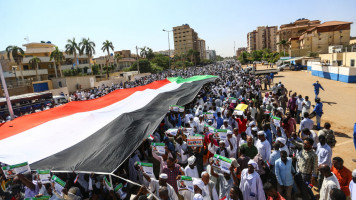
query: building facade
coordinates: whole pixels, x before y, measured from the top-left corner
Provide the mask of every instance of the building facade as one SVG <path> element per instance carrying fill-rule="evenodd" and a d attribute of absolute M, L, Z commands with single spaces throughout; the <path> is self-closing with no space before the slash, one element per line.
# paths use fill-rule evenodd
<path fill-rule="evenodd" d="M 278 27 L 276 26 L 258 26 L 257 29 L 247 34 L 247 51 L 250 52 L 257 50 L 262 50 L 266 48 L 272 50 L 272 51 L 276 51 L 276 35 Z"/>
<path fill-rule="evenodd" d="M 291 38 L 290 37 L 289 54 L 294 57 L 299 56 L 307 56 L 309 53 L 324 54 L 329 52 L 329 47 L 333 46 L 339 48 L 339 49 L 350 44 L 350 31 L 352 22 L 334 21 L 328 21 L 307 30 L 299 37 Z"/>
<path fill-rule="evenodd" d="M 192 49 L 198 51 L 199 51 L 198 44 L 198 33 L 196 33 L 188 24 L 184 24 L 180 26 L 173 27 L 174 43 L 174 51 L 175 55 L 178 55 L 187 54 L 190 49 Z"/>
<path fill-rule="evenodd" d="M 281 52 L 285 50 L 288 52 L 288 46 L 284 46 L 279 44 L 282 40 L 288 41 L 290 38 L 294 38 L 299 37 L 307 30 L 317 26 L 321 24 L 319 20 L 314 20 L 312 21 L 308 19 L 302 18 L 301 18 L 292 23 L 286 24 L 281 25 L 279 30 L 277 31 L 276 36 L 276 41 L 277 45 L 276 46 L 276 50 L 277 52 Z"/>
<path fill-rule="evenodd" d="M 241 47 L 237 49 L 236 52 L 236 57 L 238 58 L 241 54 L 242 52 L 247 51 L 248 48 L 246 47 Z"/>
<path fill-rule="evenodd" d="M 216 51 L 214 50 L 207 50 L 206 53 L 207 58 L 205 59 L 212 60 L 216 60 Z"/>
<path fill-rule="evenodd" d="M 205 40 L 199 38 L 198 41 L 198 50 L 200 54 L 200 58 L 201 60 L 206 59 L 206 47 Z"/>

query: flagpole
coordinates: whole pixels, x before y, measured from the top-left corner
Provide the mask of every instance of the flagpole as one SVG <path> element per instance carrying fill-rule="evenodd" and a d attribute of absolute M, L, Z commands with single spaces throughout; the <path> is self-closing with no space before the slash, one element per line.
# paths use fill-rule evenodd
<path fill-rule="evenodd" d="M 12 107 L 12 106 L 9 95 L 7 87 L 4 76 L 1 63 L 0 64 L 0 76 L 2 84 L 6 99 L 9 113 L 10 113 L 11 120 L 15 119 L 14 118 L 14 113 Z"/>

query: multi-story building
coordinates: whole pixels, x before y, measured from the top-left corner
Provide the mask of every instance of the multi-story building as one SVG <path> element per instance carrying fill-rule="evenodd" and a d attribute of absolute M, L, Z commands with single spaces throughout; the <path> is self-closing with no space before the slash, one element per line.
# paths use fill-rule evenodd
<path fill-rule="evenodd" d="M 207 55 L 206 59 L 212 60 L 216 60 L 216 54 L 215 50 L 207 50 L 206 53 L 206 57 Z"/>
<path fill-rule="evenodd" d="M 174 50 L 175 55 L 187 54 L 190 49 L 192 49 L 198 51 L 199 51 L 198 44 L 198 33 L 197 33 L 187 24 L 183 24 L 183 25 L 175 27 L 173 27 L 174 43 Z"/>
<path fill-rule="evenodd" d="M 256 50 L 262 50 L 266 48 L 272 50 L 272 51 L 276 51 L 276 34 L 278 27 L 276 26 L 258 26 L 257 29 L 247 34 L 247 50 L 250 52 Z"/>
<path fill-rule="evenodd" d="M 286 24 L 281 25 L 279 30 L 277 31 L 276 36 L 276 43 L 278 44 L 276 47 L 277 52 L 281 52 L 284 50 L 288 51 L 288 46 L 284 46 L 280 44 L 279 43 L 283 40 L 287 41 L 291 38 L 293 38 L 300 37 L 305 31 L 309 29 L 317 26 L 321 24 L 319 20 L 314 20 L 312 21 L 308 19 L 302 18 L 301 18 L 292 23 Z"/>
<path fill-rule="evenodd" d="M 341 46 L 341 48 L 350 44 L 350 31 L 352 22 L 336 21 L 328 21 L 307 30 L 303 33 L 300 37 L 290 38 L 289 54 L 292 56 L 306 56 L 311 52 L 319 54 L 324 54 L 329 52 L 329 46 Z"/>
<path fill-rule="evenodd" d="M 242 52 L 247 51 L 248 48 L 246 47 L 241 47 L 237 49 L 236 54 L 237 59 L 241 54 Z"/>
<path fill-rule="evenodd" d="M 206 47 L 205 40 L 199 38 L 197 41 L 198 43 L 198 50 L 200 54 L 200 58 L 201 60 L 206 59 Z"/>
<path fill-rule="evenodd" d="M 46 80 L 50 78 L 59 77 L 61 73 L 60 74 L 60 70 L 65 70 L 70 69 L 78 67 L 79 68 L 89 67 L 87 55 L 77 55 L 77 62 L 74 61 L 74 55 L 68 55 L 64 53 L 65 60 L 61 64 L 61 69 L 54 62 L 54 60 L 50 60 L 51 51 L 55 50 L 56 45 L 49 42 L 45 43 L 30 43 L 22 45 L 26 48 L 24 51 L 24 56 L 22 60 L 22 71 L 17 63 L 16 64 L 12 57 L 10 58 L 7 57 L 7 52 L 3 51 L 1 54 L 2 65 L 4 62 L 4 75 L 6 79 L 14 80 L 17 78 L 33 80 L 38 80 L 37 75 L 39 76 L 39 80 Z M 37 66 L 32 66 L 29 61 L 35 56 L 40 59 L 40 63 L 38 63 L 38 70 L 36 70 Z"/>

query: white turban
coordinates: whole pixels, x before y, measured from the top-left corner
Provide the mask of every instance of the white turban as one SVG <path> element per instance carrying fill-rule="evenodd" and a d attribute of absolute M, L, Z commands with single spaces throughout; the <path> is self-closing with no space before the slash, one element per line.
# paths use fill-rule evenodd
<path fill-rule="evenodd" d="M 257 127 L 253 127 L 252 130 L 253 131 L 258 131 L 258 128 Z"/>
<path fill-rule="evenodd" d="M 252 165 L 256 171 L 257 170 L 259 169 L 257 164 L 254 160 L 250 159 L 248 163 L 248 165 Z"/>
<path fill-rule="evenodd" d="M 250 128 L 252 125 L 256 125 L 255 121 L 251 121 L 249 124 Z"/>
<path fill-rule="evenodd" d="M 193 200 L 203 200 L 203 196 L 200 194 L 195 194 L 193 198 Z"/>
<path fill-rule="evenodd" d="M 277 137 L 276 140 L 277 141 L 278 141 L 283 144 L 285 145 L 286 144 L 286 140 L 285 139 L 281 137 Z"/>
<path fill-rule="evenodd" d="M 205 184 L 204 183 L 201 179 L 195 178 L 193 181 L 193 185 L 196 186 L 194 185 L 198 186 L 201 190 L 205 190 L 204 189 Z"/>
<path fill-rule="evenodd" d="M 258 131 L 257 135 L 265 135 L 264 131 Z"/>
<path fill-rule="evenodd" d="M 192 156 L 188 158 L 188 163 L 189 165 L 193 165 L 195 163 L 196 159 L 196 157 L 194 156 Z"/>
<path fill-rule="evenodd" d="M 164 173 L 163 173 L 159 175 L 159 178 L 166 179 L 168 179 L 168 175 Z"/>

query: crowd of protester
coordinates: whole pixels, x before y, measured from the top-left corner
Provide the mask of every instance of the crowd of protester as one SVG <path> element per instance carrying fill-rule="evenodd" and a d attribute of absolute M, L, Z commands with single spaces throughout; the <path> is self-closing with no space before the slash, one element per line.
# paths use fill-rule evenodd
<path fill-rule="evenodd" d="M 95 99 L 118 89 L 135 87 L 173 76 L 188 77 L 207 74 L 219 76 L 215 82 L 206 84 L 192 102 L 184 106 L 184 110 L 174 110 L 167 108 L 167 113 L 155 132 L 151 134 L 114 173 L 123 179 L 112 177 L 113 185 L 123 184 L 123 188 L 118 193 L 105 185 L 104 175 L 67 173 L 57 173 L 55 174 L 67 183 L 60 196 L 51 183 L 41 184 L 36 173 L 20 175 L 8 180 L 2 174 L 1 181 L 0 197 L 4 199 L 18 199 L 45 196 L 55 199 L 149 199 L 175 200 L 180 199 L 209 200 L 229 199 L 238 200 L 271 200 L 312 199 L 329 200 L 356 199 L 356 169 L 352 172 L 343 165 L 343 158 L 332 156 L 332 149 L 336 143 L 335 136 L 330 123 L 324 123 L 321 128 L 322 104 L 320 98 L 315 98 L 315 102 L 311 102 L 309 98 L 288 90 L 281 82 L 274 84 L 272 74 L 256 76 L 243 70 L 239 64 L 234 62 L 225 62 L 203 67 L 184 70 L 170 70 L 125 83 L 75 92 L 68 97 L 71 101 L 80 100 Z M 194 190 L 180 190 L 177 180 L 181 180 L 184 175 L 192 178 Z M 202 147 L 188 146 L 187 140 L 191 134 L 203 135 Z M 227 170 L 222 170 L 214 164 L 217 155 L 232 161 Z M 139 162 L 153 163 L 153 174 L 146 174 Z M 152 143 L 164 143 L 164 153 L 158 153 Z M 226 130 L 226 138 L 222 139 L 215 130 Z M 238 105 L 243 109 L 237 110 Z M 174 128 L 176 132 L 170 132 Z"/>

